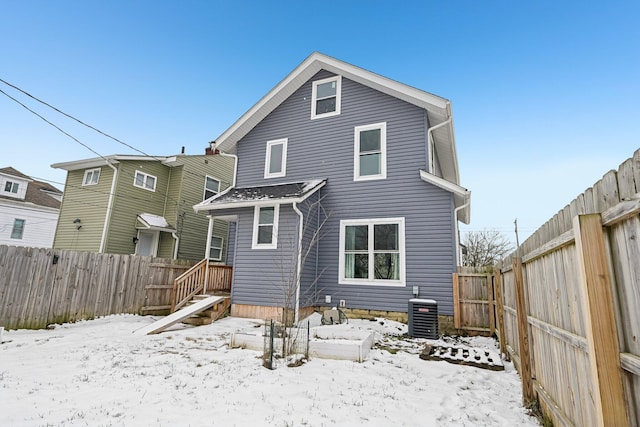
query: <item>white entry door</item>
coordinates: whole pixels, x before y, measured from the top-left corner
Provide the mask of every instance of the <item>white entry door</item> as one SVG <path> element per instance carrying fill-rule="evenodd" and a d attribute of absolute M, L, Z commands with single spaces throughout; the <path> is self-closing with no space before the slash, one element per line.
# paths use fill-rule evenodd
<path fill-rule="evenodd" d="M 138 240 L 136 246 L 136 254 L 142 256 L 156 256 L 157 246 L 157 240 L 159 232 L 153 231 L 140 230 L 138 234 Z"/>

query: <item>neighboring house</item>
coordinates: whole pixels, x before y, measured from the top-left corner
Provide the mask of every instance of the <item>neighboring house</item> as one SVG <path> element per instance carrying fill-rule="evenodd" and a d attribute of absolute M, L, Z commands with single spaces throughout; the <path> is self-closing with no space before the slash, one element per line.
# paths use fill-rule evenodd
<path fill-rule="evenodd" d="M 48 248 L 52 247 L 63 192 L 48 183 L 35 180 L 11 167 L 0 168 L 0 244 L 7 245 Z"/>
<path fill-rule="evenodd" d="M 193 208 L 217 218 L 236 221 L 233 227 L 236 234 L 232 291 L 232 315 L 243 317 L 275 317 L 289 301 L 298 318 L 317 306 L 335 306 L 342 303 L 346 308 L 407 313 L 409 300 L 414 297 L 436 300 L 441 315 L 453 315 L 452 273 L 458 268 L 458 221 L 469 223 L 470 192 L 460 186 L 451 107 L 447 100 L 315 52 L 248 111 L 216 140 L 216 148 L 222 152 L 237 155 L 235 186 Z"/>
<path fill-rule="evenodd" d="M 210 246 L 210 261 L 225 262 L 227 234 L 227 223 L 217 220 L 209 233 L 211 237 L 208 246 L 206 230 L 210 220 L 193 212 L 192 206 L 217 194 L 229 186 L 233 177 L 234 158 L 207 150 L 208 155 L 145 156 L 127 155 L 117 155 L 53 164 L 52 167 L 68 171 L 62 205 L 53 248 L 119 254 L 133 254 L 163 258 L 200 260 L 204 258 L 206 249 Z"/>

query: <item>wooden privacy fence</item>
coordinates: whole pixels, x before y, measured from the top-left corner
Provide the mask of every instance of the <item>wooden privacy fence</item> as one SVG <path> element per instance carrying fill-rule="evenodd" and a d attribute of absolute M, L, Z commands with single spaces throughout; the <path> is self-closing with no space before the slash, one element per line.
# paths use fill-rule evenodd
<path fill-rule="evenodd" d="M 640 149 L 632 158 L 623 163 L 617 171 L 610 171 L 595 185 L 579 196 L 523 243 L 516 253 L 499 267 L 494 278 L 497 310 L 497 326 L 502 350 L 510 355 L 522 376 L 524 402 L 538 401 L 544 414 L 557 426 L 639 426 L 640 406 Z"/>
<path fill-rule="evenodd" d="M 8 329 L 27 328 L 34 329 L 43 328 L 52 323 L 70 322 L 112 314 L 127 313 L 141 313 L 143 307 L 155 304 L 147 302 L 147 295 L 156 288 L 169 287 L 160 298 L 170 295 L 173 280 L 191 266 L 194 262 L 125 255 L 108 254 L 10 246 L 0 246 L 0 325 Z"/>
<path fill-rule="evenodd" d="M 459 330 L 472 334 L 493 335 L 495 332 L 495 316 L 494 293 L 492 275 L 485 273 L 476 273 L 467 268 L 459 268 L 458 273 L 453 273 L 454 327 Z"/>

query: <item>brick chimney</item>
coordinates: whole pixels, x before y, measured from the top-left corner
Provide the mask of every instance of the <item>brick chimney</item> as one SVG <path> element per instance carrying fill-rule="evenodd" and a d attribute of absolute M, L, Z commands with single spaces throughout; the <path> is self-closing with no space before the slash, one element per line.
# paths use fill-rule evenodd
<path fill-rule="evenodd" d="M 208 146 L 205 150 L 205 155 L 213 155 L 218 154 L 220 153 L 218 149 L 216 147 L 216 143 L 217 142 L 213 141 L 209 143 L 209 148 Z"/>

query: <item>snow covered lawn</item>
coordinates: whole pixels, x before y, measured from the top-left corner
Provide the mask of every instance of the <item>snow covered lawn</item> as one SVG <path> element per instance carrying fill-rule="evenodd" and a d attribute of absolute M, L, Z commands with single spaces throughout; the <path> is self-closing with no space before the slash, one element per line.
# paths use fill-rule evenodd
<path fill-rule="evenodd" d="M 539 426 L 538 422 L 527 414 L 521 403 L 521 383 L 511 363 L 505 363 L 505 371 L 495 371 L 437 361 L 422 360 L 418 356 L 426 340 L 401 338 L 407 325 L 383 319 L 372 321 L 351 319 L 346 327 L 375 331 L 376 343 L 364 363 L 316 358 L 299 367 L 270 370 L 263 368 L 259 351 L 228 348 L 229 338 L 233 332 L 254 330 L 263 326 L 260 320 L 226 318 L 207 326 L 194 327 L 178 326 L 157 335 L 139 336 L 131 332 L 153 322 L 150 316 L 118 315 L 72 324 L 56 325 L 55 329 L 5 331 L 0 349 L 0 425 L 7 426 L 405 426 Z M 492 338 L 464 339 L 467 344 L 496 351 Z M 431 343 L 448 344 L 441 340 Z"/>

